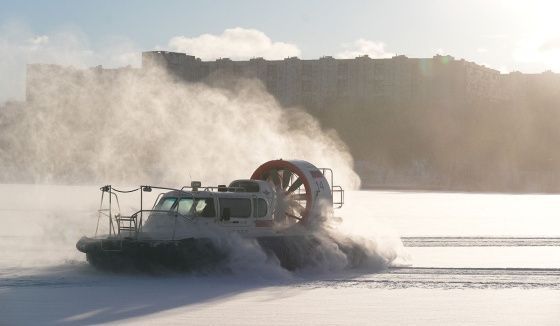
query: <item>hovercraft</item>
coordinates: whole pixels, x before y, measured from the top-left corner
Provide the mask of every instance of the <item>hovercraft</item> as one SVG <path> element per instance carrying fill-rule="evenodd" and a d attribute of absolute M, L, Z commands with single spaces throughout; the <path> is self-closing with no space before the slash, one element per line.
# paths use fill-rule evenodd
<path fill-rule="evenodd" d="M 179 189 L 147 185 L 129 190 L 121 190 L 108 185 L 101 187 L 101 199 L 95 236 L 81 238 L 76 245 L 77 249 L 85 254 L 89 263 L 98 268 L 115 271 L 132 270 L 150 270 L 161 267 L 174 270 L 189 271 L 213 268 L 227 259 L 232 237 L 255 241 L 271 259 L 277 259 L 282 267 L 291 270 L 304 266 L 319 244 L 319 240 L 315 232 L 334 208 L 341 208 L 344 202 L 344 190 L 339 186 L 333 185 L 333 171 L 328 168 L 318 168 L 305 160 L 280 160 L 268 161 L 258 167 L 249 179 L 235 180 L 228 185 L 204 186 L 197 181 Z M 120 204 L 123 196 L 134 196 L 139 196 L 138 210 L 131 214 L 121 215 Z M 157 197 L 149 209 L 145 208 L 148 197 Z M 99 235 L 101 229 L 108 230 L 104 235 Z"/>

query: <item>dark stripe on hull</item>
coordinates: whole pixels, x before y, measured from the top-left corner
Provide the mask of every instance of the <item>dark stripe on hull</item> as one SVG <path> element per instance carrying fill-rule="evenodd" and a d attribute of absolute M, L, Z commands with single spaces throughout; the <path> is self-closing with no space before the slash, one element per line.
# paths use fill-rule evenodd
<path fill-rule="evenodd" d="M 227 262 L 228 253 L 230 249 L 217 245 L 211 240 L 207 238 L 193 238 L 171 241 L 136 240 L 132 239 L 94 239 L 83 237 L 76 245 L 79 250 L 85 253 L 89 263 L 98 268 L 117 272 L 148 271 L 171 270 L 193 272 L 206 271 L 227 268 L 223 263 Z M 269 256 L 274 255 L 279 261 L 281 266 L 289 270 L 293 270 L 303 266 L 310 253 L 319 243 L 313 236 L 290 236 L 288 237 L 264 237 L 255 239 Z"/>
<path fill-rule="evenodd" d="M 225 259 L 226 255 L 217 249 L 209 239 L 186 239 L 178 241 L 140 241 L 131 239 L 117 240 L 103 239 L 103 240 L 83 238 L 77 244 L 78 249 L 86 254 L 88 262 L 97 268 L 117 272 L 132 272 L 136 271 L 155 272 L 163 270 L 194 271 L 202 271 L 214 268 L 218 264 Z"/>

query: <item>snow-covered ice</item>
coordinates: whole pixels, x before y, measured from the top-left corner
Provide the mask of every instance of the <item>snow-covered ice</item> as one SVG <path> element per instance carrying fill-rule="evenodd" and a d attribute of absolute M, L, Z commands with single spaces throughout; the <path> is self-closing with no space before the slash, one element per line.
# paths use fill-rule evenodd
<path fill-rule="evenodd" d="M 393 251 L 400 256 L 389 268 L 381 271 L 364 268 L 352 270 L 324 268 L 289 273 L 267 263 L 249 259 L 239 262 L 243 266 L 228 273 L 205 275 L 166 274 L 162 275 L 123 275 L 97 271 L 88 265 L 83 254 L 73 247 L 81 235 L 93 233 L 95 226 L 99 192 L 97 187 L 74 186 L 0 185 L 0 325 L 162 324 L 290 325 L 295 324 L 399 325 L 404 324 L 427 325 L 441 324 L 476 325 L 557 325 L 560 318 L 560 196 L 554 195 L 527 195 L 349 191 L 345 207 L 336 213 L 346 220 L 342 227 L 349 233 L 371 238 L 379 251 Z M 398 237 L 403 237 L 406 247 L 402 247 Z"/>

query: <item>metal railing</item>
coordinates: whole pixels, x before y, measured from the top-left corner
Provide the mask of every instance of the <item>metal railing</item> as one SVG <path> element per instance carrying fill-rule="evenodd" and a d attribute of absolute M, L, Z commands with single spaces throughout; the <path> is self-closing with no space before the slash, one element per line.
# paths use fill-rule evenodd
<path fill-rule="evenodd" d="M 144 185 L 128 190 L 117 189 L 110 185 L 106 185 L 100 188 L 102 192 L 100 206 L 98 210 L 98 216 L 95 234 L 97 238 L 101 218 L 104 217 L 108 219 L 109 237 L 124 238 L 123 236 L 126 232 L 129 237 L 138 238 L 139 234 L 141 233 L 145 214 L 158 213 L 169 213 L 169 210 L 156 210 L 155 208 L 158 202 L 165 192 L 160 192 L 150 209 L 144 209 L 144 192 L 152 192 L 153 190 L 174 191 L 186 194 L 191 195 L 193 191 L 226 192 L 246 192 L 246 189 L 242 187 L 210 186 L 199 187 L 185 186 L 179 189 L 167 187 Z M 134 213 L 128 216 L 121 215 L 121 209 L 118 194 L 129 194 L 139 192 L 140 209 Z M 337 186 L 333 185 L 333 171 L 329 168 L 318 168 L 329 183 L 330 188 L 333 199 L 333 208 L 341 208 L 344 203 L 344 191 L 341 186 Z M 192 221 L 192 217 L 185 215 L 180 215 L 188 220 Z M 173 232 L 173 239 L 175 235 L 175 226 Z M 178 212 L 174 215 L 177 219 Z"/>
<path fill-rule="evenodd" d="M 131 237 L 137 238 L 142 231 L 142 227 L 144 223 L 144 215 L 154 213 L 169 213 L 169 210 L 156 210 L 155 208 L 158 202 L 165 192 L 160 192 L 150 209 L 144 209 L 144 192 L 152 192 L 153 190 L 174 191 L 190 195 L 194 191 L 205 191 L 212 192 L 216 191 L 237 192 L 243 192 L 247 191 L 243 187 L 209 186 L 200 187 L 184 186 L 179 189 L 175 188 L 145 185 L 140 186 L 136 188 L 128 190 L 117 189 L 110 185 L 106 185 L 100 188 L 102 192 L 100 206 L 98 210 L 98 216 L 95 234 L 97 238 L 101 218 L 104 217 L 108 219 L 109 237 L 114 237 L 123 238 L 124 233 Z M 140 209 L 134 213 L 128 216 L 122 215 L 118 194 L 129 194 L 139 192 Z M 185 215 L 180 216 L 192 222 L 192 217 Z M 175 217 L 177 218 L 179 214 L 175 211 Z M 175 234 L 175 226 L 173 232 L 173 239 Z"/>
<path fill-rule="evenodd" d="M 341 208 L 344 204 L 344 191 L 342 187 L 338 185 L 334 185 L 334 174 L 331 168 L 318 168 L 319 170 L 327 180 L 329 184 L 331 192 L 333 199 L 333 208 L 337 208 L 335 209 Z"/>
<path fill-rule="evenodd" d="M 98 218 L 96 227 L 95 236 L 98 236 L 100 222 L 102 217 L 108 218 L 109 237 L 118 237 L 122 238 L 124 233 L 137 238 L 139 234 L 142 230 L 144 215 L 156 212 L 164 213 L 169 213 L 169 210 L 156 210 L 155 206 L 160 198 L 164 193 L 163 191 L 158 195 L 151 209 L 144 209 L 144 192 L 152 192 L 153 189 L 161 190 L 182 192 L 188 194 L 184 189 L 187 187 L 179 189 L 155 186 L 141 186 L 135 189 L 125 190 L 116 189 L 110 185 L 106 185 L 100 188 L 102 192 L 100 206 L 98 210 Z M 139 191 L 140 209 L 134 213 L 128 216 L 121 215 L 121 209 L 118 194 L 130 194 Z"/>

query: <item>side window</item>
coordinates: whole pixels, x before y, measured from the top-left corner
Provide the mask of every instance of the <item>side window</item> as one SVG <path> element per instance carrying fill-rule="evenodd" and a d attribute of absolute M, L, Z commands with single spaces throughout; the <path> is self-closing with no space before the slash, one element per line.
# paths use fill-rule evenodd
<path fill-rule="evenodd" d="M 253 204 L 255 212 L 255 217 L 265 217 L 267 214 L 268 209 L 267 204 L 265 200 L 261 198 L 255 198 L 257 199 L 253 199 Z"/>
<path fill-rule="evenodd" d="M 216 216 L 215 211 L 214 202 L 213 198 L 201 198 L 196 200 L 195 209 L 196 216 L 205 217 L 214 217 Z"/>
<path fill-rule="evenodd" d="M 224 209 L 229 210 L 229 216 L 237 218 L 247 218 L 251 216 L 251 203 L 250 199 L 246 198 L 219 198 L 220 210 L 220 216 L 224 216 Z"/>
<path fill-rule="evenodd" d="M 182 215 L 190 215 L 191 213 L 191 209 L 193 205 L 193 199 L 191 198 L 181 198 L 178 203 L 177 208 L 178 213 Z"/>
<path fill-rule="evenodd" d="M 154 209 L 157 210 L 162 210 L 166 211 L 171 209 L 171 208 L 174 204 L 176 202 L 177 198 L 173 197 L 167 197 L 161 199 Z"/>

